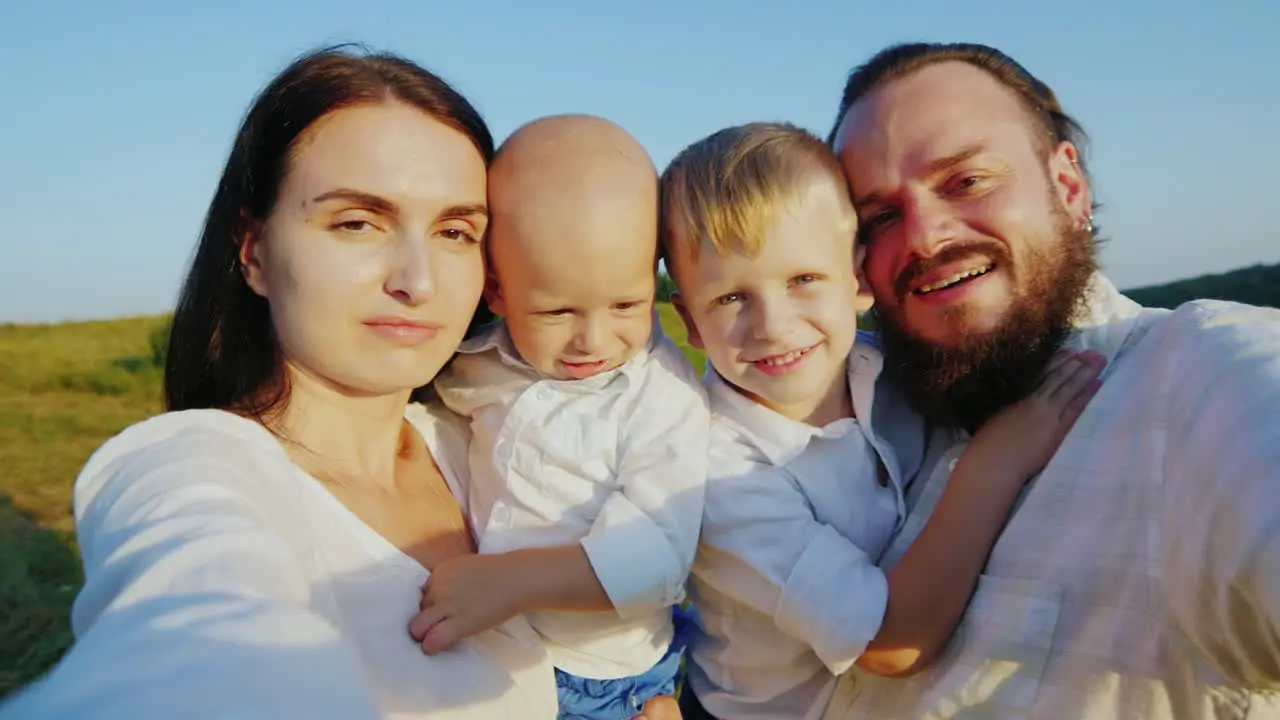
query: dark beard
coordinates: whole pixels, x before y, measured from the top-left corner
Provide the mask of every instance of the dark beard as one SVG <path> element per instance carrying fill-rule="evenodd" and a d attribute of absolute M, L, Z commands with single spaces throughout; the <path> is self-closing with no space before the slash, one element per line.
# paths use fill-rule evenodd
<path fill-rule="evenodd" d="M 1050 254 L 1028 255 L 1022 259 L 1027 277 L 1001 326 L 989 334 L 968 338 L 953 348 L 939 348 L 908 333 L 897 319 L 878 312 L 875 316 L 883 341 L 887 374 L 896 379 L 912 404 L 930 421 L 974 431 L 1002 409 L 1027 396 L 1037 385 L 1046 366 L 1071 331 L 1074 317 L 1084 302 L 1089 281 L 1098 267 L 1093 239 L 1087 231 L 1068 229 L 1062 216 L 1056 244 Z"/>

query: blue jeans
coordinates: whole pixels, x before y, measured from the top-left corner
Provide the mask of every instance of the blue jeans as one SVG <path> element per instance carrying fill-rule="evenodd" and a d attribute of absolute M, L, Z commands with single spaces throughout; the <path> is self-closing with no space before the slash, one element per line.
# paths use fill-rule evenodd
<path fill-rule="evenodd" d="M 644 674 L 620 679 L 595 679 L 579 677 L 556 669 L 555 673 L 560 705 L 558 720 L 633 720 L 651 698 L 674 694 L 683 665 L 683 658 L 688 636 L 686 615 L 682 609 L 675 608 L 673 614 L 675 627 L 672 642 L 663 658 Z"/>

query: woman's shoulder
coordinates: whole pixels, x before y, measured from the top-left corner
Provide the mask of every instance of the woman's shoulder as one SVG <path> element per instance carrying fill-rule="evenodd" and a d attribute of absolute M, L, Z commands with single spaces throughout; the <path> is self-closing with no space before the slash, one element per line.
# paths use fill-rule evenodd
<path fill-rule="evenodd" d="M 177 456 L 200 457 L 212 454 L 229 459 L 264 453 L 274 450 L 282 452 L 270 433 L 258 423 L 226 411 L 210 409 L 199 409 L 163 413 L 131 425 L 106 441 L 91 457 L 85 467 L 87 471 L 117 462 L 122 458 L 133 456 Z M 233 447 L 238 451 L 227 458 L 222 452 Z"/>
<path fill-rule="evenodd" d="M 174 471 L 179 475 L 203 465 L 213 465 L 233 472 L 223 474 L 230 476 L 259 467 L 265 462 L 272 465 L 288 462 L 287 456 L 271 434 L 258 423 L 226 411 L 206 409 L 162 413 L 131 425 L 108 440 L 93 453 L 76 479 L 75 494 L 77 508 L 81 507 L 87 498 L 96 494 L 110 478 L 122 476 L 134 478 L 158 471 Z"/>

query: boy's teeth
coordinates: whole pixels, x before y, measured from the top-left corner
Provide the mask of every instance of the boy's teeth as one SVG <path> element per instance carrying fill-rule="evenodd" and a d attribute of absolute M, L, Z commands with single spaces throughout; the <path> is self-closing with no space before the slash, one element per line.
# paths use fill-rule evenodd
<path fill-rule="evenodd" d="M 794 361 L 803 355 L 807 350 L 801 350 L 793 351 L 784 355 L 769 358 L 759 361 L 761 364 L 772 365 L 783 365 Z"/>
<path fill-rule="evenodd" d="M 939 282 L 921 287 L 916 291 L 921 294 L 927 294 L 947 287 L 967 278 L 983 274 L 992 269 L 993 265 L 985 265 L 953 275 Z"/>

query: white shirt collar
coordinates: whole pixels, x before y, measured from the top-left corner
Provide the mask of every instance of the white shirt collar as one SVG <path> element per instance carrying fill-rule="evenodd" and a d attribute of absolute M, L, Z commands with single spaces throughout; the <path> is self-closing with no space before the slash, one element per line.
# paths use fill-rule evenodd
<path fill-rule="evenodd" d="M 1064 348 L 1074 350 L 1092 350 L 1100 353 L 1111 363 L 1120 351 L 1137 323 L 1144 308 L 1119 292 L 1111 282 L 1100 273 L 1095 273 L 1086 289 L 1086 301 L 1073 320 L 1074 330 L 1064 344 Z"/>
<path fill-rule="evenodd" d="M 739 426 L 753 445 L 775 466 L 784 465 L 804 451 L 813 438 L 837 439 L 858 430 L 859 424 L 868 426 L 876 381 L 883 366 L 883 360 L 878 348 L 864 343 L 870 334 L 860 332 L 856 343 L 847 360 L 846 367 L 856 418 L 844 418 L 820 427 L 790 419 L 747 397 L 720 376 L 708 362 L 705 383 L 713 413 Z"/>

